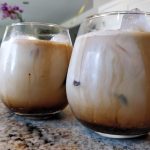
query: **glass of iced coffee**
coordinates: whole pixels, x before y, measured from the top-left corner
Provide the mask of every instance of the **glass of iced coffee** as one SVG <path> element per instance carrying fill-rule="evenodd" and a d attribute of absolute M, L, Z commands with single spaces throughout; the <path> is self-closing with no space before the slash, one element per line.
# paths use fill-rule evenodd
<path fill-rule="evenodd" d="M 81 24 L 77 39 L 76 39 L 69 67 L 67 78 L 67 97 L 72 110 L 78 120 L 84 125 L 92 129 L 98 133 L 105 136 L 115 138 L 131 138 L 140 136 L 149 132 L 150 130 L 150 17 L 150 13 L 141 12 L 137 9 L 132 11 L 118 12 L 112 12 L 99 14 L 86 18 L 84 22 Z"/>
<path fill-rule="evenodd" d="M 69 62 L 72 49 L 71 42 L 68 29 L 54 24 L 50 24 L 36 23 L 30 22 L 28 23 L 21 23 L 13 24 L 7 27 L 2 41 L 0 53 L 0 98 L 5 105 L 10 109 L 17 114 L 24 115 L 31 117 L 40 117 L 47 116 L 55 114 L 59 112 L 67 105 L 66 90 L 66 78 L 68 67 Z"/>

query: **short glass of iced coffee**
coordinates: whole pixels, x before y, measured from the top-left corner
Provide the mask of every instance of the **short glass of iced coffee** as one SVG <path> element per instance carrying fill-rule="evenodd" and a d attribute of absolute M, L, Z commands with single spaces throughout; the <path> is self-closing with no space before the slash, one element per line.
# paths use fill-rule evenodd
<path fill-rule="evenodd" d="M 143 135 L 150 131 L 150 17 L 150 13 L 141 12 L 140 10 L 136 9 L 131 11 L 115 12 L 111 12 L 99 14 L 86 18 L 84 22 L 81 24 L 77 39 L 76 39 L 69 67 L 67 78 L 67 93 L 68 101 L 74 114 L 81 123 L 97 132 L 98 133 L 105 136 L 115 138 L 131 138 Z"/>
<path fill-rule="evenodd" d="M 72 49 L 70 37 L 68 29 L 58 25 L 53 24 L 39 23 L 30 22 L 28 23 L 20 23 L 14 24 L 7 26 L 4 35 L 1 46 L 0 55 L 0 98 L 5 105 L 11 110 L 17 114 L 29 116 L 34 117 L 39 117 L 52 115 L 57 113 L 61 110 L 67 105 L 66 90 L 66 78 L 68 67 L 69 62 Z"/>

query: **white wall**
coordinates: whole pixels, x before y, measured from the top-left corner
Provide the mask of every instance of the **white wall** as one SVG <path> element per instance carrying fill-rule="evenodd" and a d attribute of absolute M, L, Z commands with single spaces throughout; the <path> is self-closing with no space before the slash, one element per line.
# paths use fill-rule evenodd
<path fill-rule="evenodd" d="M 131 0 L 131 4 L 129 5 L 129 9 L 138 8 L 144 11 L 150 11 L 150 0 Z"/>
<path fill-rule="evenodd" d="M 81 23 L 84 19 L 84 18 L 93 14 L 98 13 L 112 11 L 117 11 L 130 10 L 134 8 L 138 8 L 144 11 L 149 11 L 150 13 L 150 0 L 94 0 L 93 3 L 94 1 L 93 6 L 93 8 L 86 12 L 82 14 L 81 15 L 66 21 L 61 24 L 67 27 L 72 27 L 77 25 Z"/>
<path fill-rule="evenodd" d="M 136 8 L 138 8 L 143 11 L 150 11 L 150 0 L 111 0 L 110 2 L 105 4 L 106 5 L 99 5 L 98 10 L 98 12 L 102 12 L 113 11 L 117 11 L 130 10 Z M 96 1 L 98 0 L 94 0 Z"/>
<path fill-rule="evenodd" d="M 94 8 L 96 8 L 100 6 L 110 2 L 111 1 L 115 1 L 113 0 L 93 0 L 93 4 Z"/>
<path fill-rule="evenodd" d="M 86 17 L 91 15 L 97 13 L 97 10 L 95 9 L 91 9 L 87 11 L 79 16 L 77 16 L 66 21 L 61 24 L 62 25 L 68 28 L 70 28 L 80 24 Z"/>

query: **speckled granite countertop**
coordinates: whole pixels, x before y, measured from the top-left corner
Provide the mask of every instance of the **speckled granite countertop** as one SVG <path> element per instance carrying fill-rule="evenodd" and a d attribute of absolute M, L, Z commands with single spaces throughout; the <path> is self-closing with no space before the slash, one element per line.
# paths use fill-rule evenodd
<path fill-rule="evenodd" d="M 66 108 L 61 116 L 61 118 L 57 119 L 47 120 L 43 121 L 31 120 L 23 117 L 19 117 L 8 111 L 0 101 L 0 150 L 124 150 L 150 150 L 150 135 L 138 139 L 126 140 L 121 140 L 105 138 L 100 136 L 88 129 L 81 125 L 74 117 L 70 111 L 69 107 Z"/>

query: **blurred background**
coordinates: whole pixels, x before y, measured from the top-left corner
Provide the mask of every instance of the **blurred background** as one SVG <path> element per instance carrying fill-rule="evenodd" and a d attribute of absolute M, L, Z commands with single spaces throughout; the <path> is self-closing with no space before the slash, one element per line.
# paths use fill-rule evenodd
<path fill-rule="evenodd" d="M 23 21 L 30 22 L 30 21 L 35 22 L 43 22 L 60 24 L 70 29 L 70 33 L 72 39 L 74 43 L 80 24 L 83 20 L 86 17 L 96 13 L 111 11 L 124 10 L 129 10 L 135 8 L 139 8 L 142 10 L 146 11 L 150 11 L 150 0 L 0 0 L 0 40 L 1 40 L 4 33 L 5 27 L 10 24 Z"/>

